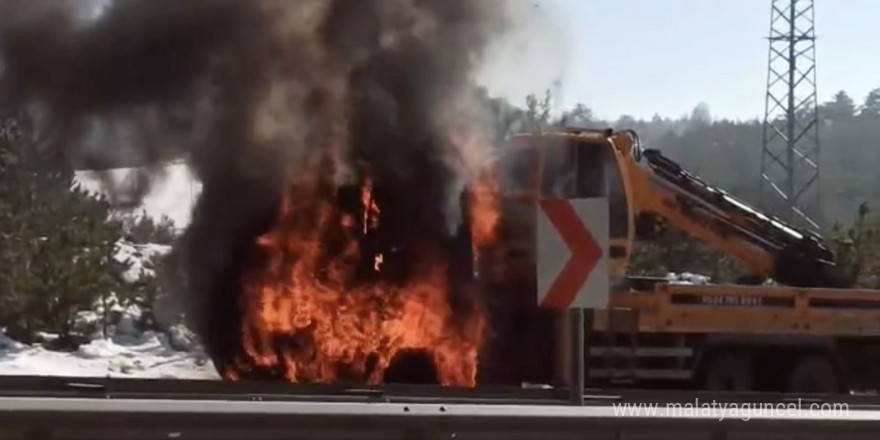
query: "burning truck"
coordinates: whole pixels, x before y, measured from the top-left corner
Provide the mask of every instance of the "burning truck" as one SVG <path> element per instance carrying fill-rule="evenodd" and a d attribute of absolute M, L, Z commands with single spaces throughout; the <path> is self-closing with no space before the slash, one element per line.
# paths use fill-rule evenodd
<path fill-rule="evenodd" d="M 534 292 L 534 252 L 528 215 L 506 219 L 503 215 L 525 205 L 502 197 L 497 164 L 488 161 L 455 199 L 457 218 L 448 218 L 445 187 L 429 184 L 439 169 L 428 164 L 416 172 L 425 186 L 386 175 L 361 172 L 352 183 L 340 185 L 310 175 L 289 182 L 278 202 L 241 230 L 234 256 L 205 289 L 210 292 L 199 330 L 222 377 L 229 380 L 281 380 L 297 383 L 333 383 L 366 384 L 413 383 L 463 387 L 482 385 L 518 385 L 525 381 L 555 382 L 565 380 L 554 361 L 559 361 L 558 314 L 537 308 Z M 332 162 L 324 161 L 317 176 L 333 176 Z"/>
<path fill-rule="evenodd" d="M 339 382 L 360 383 L 414 382 L 461 386 L 476 386 L 480 352 L 485 346 L 488 325 L 487 306 L 474 273 L 474 250 L 491 240 L 496 217 L 496 194 L 488 180 L 461 194 L 462 221 L 451 230 L 441 205 L 424 194 L 426 188 L 386 177 L 363 174 L 358 185 L 339 186 L 307 178 L 290 182 L 276 209 L 267 210 L 265 219 L 243 234 L 243 246 L 236 261 L 216 280 L 207 320 L 200 333 L 206 336 L 214 361 L 222 376 L 228 379 L 282 379 L 293 382 Z M 429 167 L 420 173 L 428 178 Z"/>

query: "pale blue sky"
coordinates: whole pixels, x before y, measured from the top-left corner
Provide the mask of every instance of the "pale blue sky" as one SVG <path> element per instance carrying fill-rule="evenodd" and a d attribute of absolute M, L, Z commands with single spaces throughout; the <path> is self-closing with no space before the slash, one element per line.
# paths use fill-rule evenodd
<path fill-rule="evenodd" d="M 688 113 L 701 101 L 707 102 L 714 116 L 745 119 L 763 116 L 771 0 L 532 0 L 547 18 L 531 35 L 541 35 L 542 43 L 529 43 L 528 57 L 521 53 L 508 63 L 507 74 L 495 74 L 495 89 L 517 102 L 530 92 L 541 92 L 560 79 L 561 107 L 567 108 L 582 101 L 602 118 L 617 118 L 621 113 L 649 119 L 654 113 L 674 117 Z M 817 79 L 820 101 L 828 100 L 839 90 L 846 90 L 859 104 L 871 89 L 880 87 L 880 57 L 875 44 L 880 14 L 880 0 L 815 0 L 818 68 Z"/>

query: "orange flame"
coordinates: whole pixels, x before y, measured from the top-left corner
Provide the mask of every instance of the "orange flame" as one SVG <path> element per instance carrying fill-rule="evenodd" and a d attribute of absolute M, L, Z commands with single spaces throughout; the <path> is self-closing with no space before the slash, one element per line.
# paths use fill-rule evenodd
<path fill-rule="evenodd" d="M 363 217 L 363 233 L 365 234 L 370 230 L 378 227 L 379 220 L 379 216 L 381 212 L 373 197 L 372 191 L 373 191 L 372 182 L 368 177 L 361 190 L 361 201 L 364 208 Z"/>
<path fill-rule="evenodd" d="M 381 382 L 383 373 L 400 350 L 418 349 L 432 356 L 442 385 L 472 386 L 476 384 L 478 355 L 486 323 L 483 314 L 476 310 L 464 318 L 454 315 L 450 302 L 446 266 L 444 261 L 421 261 L 417 274 L 400 286 L 380 281 L 365 283 L 357 281 L 355 275 L 361 256 L 358 231 L 365 233 L 379 225 L 380 210 L 372 196 L 372 185 L 369 180 L 362 186 L 361 201 L 363 207 L 362 228 L 357 228 L 355 217 L 345 213 L 330 201 L 334 189 L 299 180 L 288 187 L 279 218 L 271 231 L 258 239 L 258 246 L 267 257 L 267 263 L 246 275 L 242 300 L 244 349 L 251 363 L 261 368 L 282 369 L 287 380 L 294 382 L 332 382 L 345 379 L 375 384 Z M 385 258 L 381 253 L 373 258 L 373 267 L 377 272 Z M 226 377 L 233 378 L 238 374 L 230 372 Z"/>
<path fill-rule="evenodd" d="M 495 171 L 487 159 L 487 142 L 479 132 L 464 126 L 450 132 L 450 142 L 459 153 L 471 177 L 469 192 L 470 229 L 474 262 L 475 267 L 480 267 L 480 254 L 489 246 L 495 243 L 500 219 L 501 207 L 500 188 Z"/>
<path fill-rule="evenodd" d="M 475 248 L 486 246 L 494 242 L 496 238 L 497 226 L 500 218 L 499 193 L 497 181 L 488 174 L 485 174 L 482 179 L 478 180 L 473 186 L 471 190 L 471 230 L 472 238 Z"/>
<path fill-rule="evenodd" d="M 384 257 L 383 254 L 379 253 L 374 258 L 374 270 L 377 272 L 381 271 L 381 266 L 384 261 Z"/>

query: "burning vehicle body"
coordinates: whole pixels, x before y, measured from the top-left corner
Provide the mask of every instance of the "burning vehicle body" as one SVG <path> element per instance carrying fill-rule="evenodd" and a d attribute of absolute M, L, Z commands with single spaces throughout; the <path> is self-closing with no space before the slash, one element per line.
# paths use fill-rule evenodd
<path fill-rule="evenodd" d="M 413 382 L 463 386 L 476 386 L 478 357 L 486 339 L 487 314 L 474 271 L 473 225 L 486 220 L 474 216 L 474 212 L 492 216 L 492 198 L 462 193 L 462 220 L 451 231 L 440 202 L 425 197 L 425 187 L 364 176 L 359 185 L 334 186 L 325 182 L 297 181 L 290 184 L 270 220 L 246 234 L 251 245 L 216 284 L 209 327 L 202 332 L 211 340 L 214 361 L 224 378 L 284 379 L 293 382 L 341 382 L 364 383 Z"/>

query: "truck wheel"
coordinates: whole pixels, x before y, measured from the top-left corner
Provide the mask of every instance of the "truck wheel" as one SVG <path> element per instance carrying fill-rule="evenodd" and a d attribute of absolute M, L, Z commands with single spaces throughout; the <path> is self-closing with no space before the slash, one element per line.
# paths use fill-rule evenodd
<path fill-rule="evenodd" d="M 809 354 L 798 359 L 789 377 L 787 391 L 794 393 L 836 393 L 841 391 L 841 381 L 836 369 L 827 356 L 814 354 Z"/>
<path fill-rule="evenodd" d="M 712 358 L 704 371 L 703 380 L 703 388 L 712 391 L 749 391 L 754 389 L 754 379 L 753 364 L 751 358 L 744 354 L 730 352 L 722 353 Z"/>

